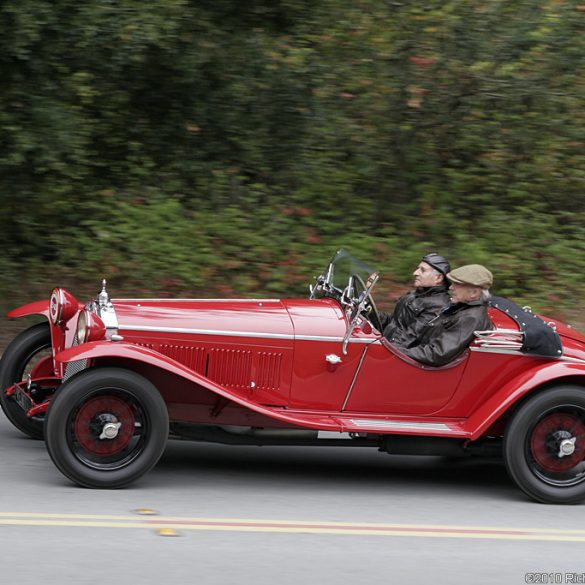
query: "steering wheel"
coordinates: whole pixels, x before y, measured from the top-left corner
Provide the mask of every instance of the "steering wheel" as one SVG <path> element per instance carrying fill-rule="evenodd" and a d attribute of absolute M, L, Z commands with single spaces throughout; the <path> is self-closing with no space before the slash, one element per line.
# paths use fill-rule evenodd
<path fill-rule="evenodd" d="M 365 314 L 375 327 L 382 333 L 382 328 L 381 319 L 374 300 L 371 293 L 379 277 L 379 273 L 375 272 L 368 279 L 366 284 L 358 274 L 353 276 L 363 289 L 359 296 L 352 312 L 350 322 L 352 322 L 358 314 Z"/>

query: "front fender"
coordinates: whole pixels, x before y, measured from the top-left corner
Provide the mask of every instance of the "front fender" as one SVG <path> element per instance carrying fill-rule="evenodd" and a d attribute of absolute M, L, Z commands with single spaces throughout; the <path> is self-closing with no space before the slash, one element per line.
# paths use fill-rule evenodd
<path fill-rule="evenodd" d="M 17 318 L 30 315 L 37 314 L 44 316 L 48 319 L 49 317 L 49 300 L 42 300 L 23 305 L 12 310 L 6 314 L 6 317 L 11 318 Z"/>
<path fill-rule="evenodd" d="M 523 397 L 533 390 L 544 385 L 556 382 L 562 383 L 567 378 L 581 378 L 585 390 L 585 362 L 575 363 L 559 361 L 545 364 L 524 372 L 520 375 L 506 384 L 486 401 L 467 421 L 464 426 L 472 441 L 476 440 L 500 417 Z"/>
<path fill-rule="evenodd" d="M 201 386 L 212 392 L 244 407 L 261 414 L 293 425 L 308 428 L 335 430 L 340 430 L 339 424 L 332 421 L 330 424 L 317 423 L 298 417 L 289 415 L 281 411 L 259 405 L 236 394 L 232 391 L 196 372 L 184 365 L 151 349 L 129 343 L 105 341 L 101 340 L 69 348 L 55 355 L 55 361 L 62 363 L 100 358 L 114 358 L 142 362 L 165 370 Z"/>

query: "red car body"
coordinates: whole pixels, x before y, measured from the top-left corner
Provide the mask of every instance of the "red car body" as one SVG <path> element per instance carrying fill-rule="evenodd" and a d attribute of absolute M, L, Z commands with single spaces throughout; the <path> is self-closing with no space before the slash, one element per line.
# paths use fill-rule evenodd
<path fill-rule="evenodd" d="M 36 314 L 47 317 L 52 351 L 35 363 L 26 380 L 20 370 L 25 352 L 16 344 L 5 352 L 0 369 L 2 406 L 16 427 L 36 437 L 45 433 L 49 453 L 61 471 L 77 483 L 91 487 L 119 487 L 137 479 L 157 462 L 170 429 L 171 436 L 239 444 L 271 444 L 373 446 L 390 453 L 459 454 L 503 454 L 511 475 L 529 496 L 544 502 L 575 503 L 585 498 L 585 337 L 560 321 L 546 319 L 562 339 L 561 356 L 528 355 L 509 339 L 523 332 L 511 315 L 494 307 L 489 309 L 495 332 L 488 337 L 505 340 L 503 346 L 478 339 L 453 363 L 437 368 L 420 365 L 393 348 L 362 314 L 350 314 L 363 297 L 343 303 L 339 294 L 300 300 L 261 299 L 217 300 L 108 299 L 104 289 L 96 301 L 85 306 L 60 288 L 49 301 L 39 301 L 11 311 L 8 318 Z M 156 392 L 158 402 L 145 406 L 141 393 L 114 381 L 121 371 L 131 383 L 147 380 L 149 397 Z M 156 453 L 145 456 L 152 433 L 156 435 Z M 90 325 L 84 328 L 75 322 L 87 309 Z M 130 444 L 143 432 L 139 449 Z M 155 419 L 162 408 L 168 421 Z M 124 432 L 124 423 L 138 430 Z M 90 340 L 79 344 L 78 334 Z M 100 372 L 108 374 L 100 386 Z"/>

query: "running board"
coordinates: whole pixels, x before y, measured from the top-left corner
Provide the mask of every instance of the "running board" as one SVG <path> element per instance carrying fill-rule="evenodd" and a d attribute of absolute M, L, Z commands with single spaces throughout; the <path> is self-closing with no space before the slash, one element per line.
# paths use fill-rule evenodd
<path fill-rule="evenodd" d="M 422 419 L 418 417 L 398 417 L 378 416 L 367 413 L 344 413 L 286 410 L 287 414 L 293 415 L 297 419 L 304 419 L 308 424 L 326 419 L 328 423 L 337 427 L 336 431 L 363 434 L 390 434 L 438 436 L 461 438 L 470 438 L 470 433 L 465 427 L 467 419 Z"/>

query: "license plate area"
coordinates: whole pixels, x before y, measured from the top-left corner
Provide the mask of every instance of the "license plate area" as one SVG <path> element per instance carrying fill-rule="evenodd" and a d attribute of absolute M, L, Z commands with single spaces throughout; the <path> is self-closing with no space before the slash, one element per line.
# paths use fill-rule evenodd
<path fill-rule="evenodd" d="M 14 395 L 13 395 L 16 402 L 26 413 L 33 407 L 33 403 L 29 396 L 18 386 L 16 386 L 15 389 Z"/>

